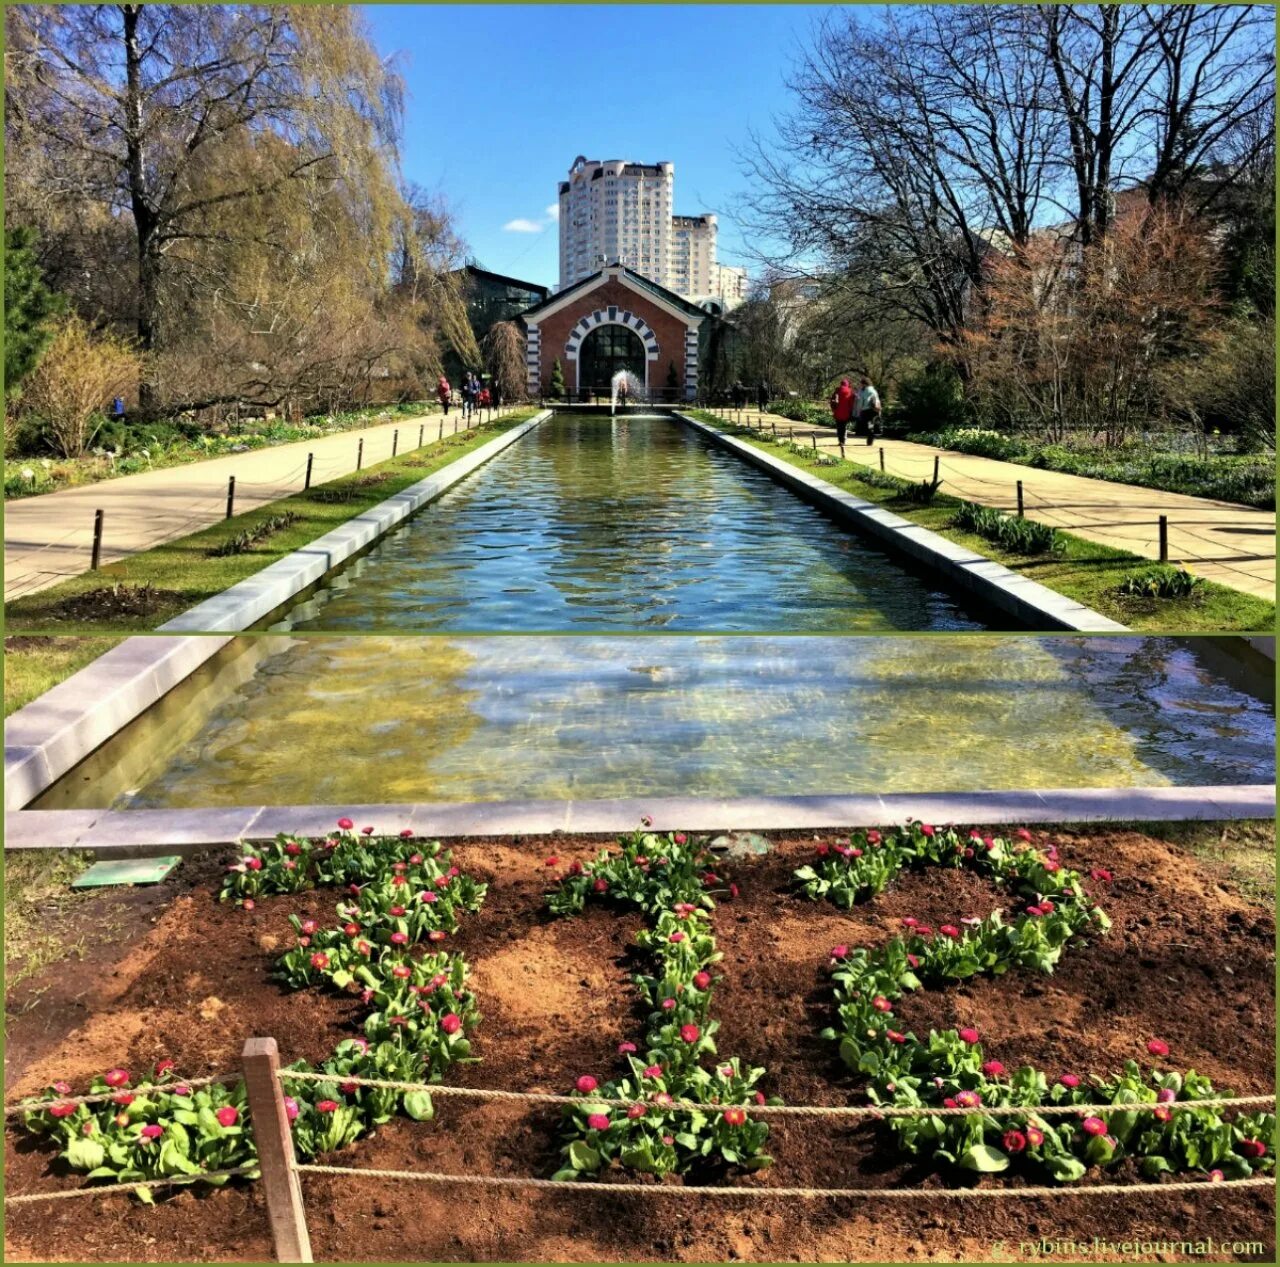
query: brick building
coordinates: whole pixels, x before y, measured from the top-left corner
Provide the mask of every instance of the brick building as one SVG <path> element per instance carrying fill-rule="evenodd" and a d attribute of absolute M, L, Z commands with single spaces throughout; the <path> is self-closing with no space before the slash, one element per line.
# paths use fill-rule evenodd
<path fill-rule="evenodd" d="M 526 310 L 521 317 L 525 327 L 529 391 L 531 396 L 549 395 L 554 362 L 560 360 L 566 386 L 571 392 L 608 391 L 612 377 L 619 369 L 631 370 L 652 398 L 692 399 L 697 393 L 700 334 L 708 312 L 620 263 L 613 263 Z"/>

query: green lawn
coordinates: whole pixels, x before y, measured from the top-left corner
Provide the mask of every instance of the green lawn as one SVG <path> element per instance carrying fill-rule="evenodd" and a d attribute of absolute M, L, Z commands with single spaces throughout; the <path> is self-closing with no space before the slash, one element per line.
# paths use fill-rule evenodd
<path fill-rule="evenodd" d="M 4 667 L 4 715 L 8 716 L 121 641 L 121 636 L 80 637 L 76 636 L 36 637 L 6 637 Z"/>
<path fill-rule="evenodd" d="M 1136 630 L 1155 632 L 1273 632 L 1276 605 L 1207 580 L 1190 599 L 1166 600 L 1129 598 L 1118 593 L 1118 586 L 1132 571 L 1151 567 L 1149 559 L 1059 532 L 1065 547 L 1060 554 L 1028 557 L 1005 551 L 988 540 L 951 527 L 960 500 L 942 493 L 924 507 L 907 501 L 898 490 L 878 487 L 859 476 L 868 469 L 850 462 L 819 462 L 754 432 L 734 427 L 712 413 L 694 410 L 689 413 L 764 452 L 781 459 L 867 501 L 873 502 L 995 561 Z"/>
<path fill-rule="evenodd" d="M 6 633 L 129 632 L 152 630 L 194 605 L 224 590 L 533 416 L 538 411 L 528 407 L 485 426 L 459 433 L 311 490 L 282 499 L 190 535 L 76 577 L 6 606 Z M 217 555 L 212 553 L 231 539 L 287 514 L 295 518 L 240 553 Z"/>

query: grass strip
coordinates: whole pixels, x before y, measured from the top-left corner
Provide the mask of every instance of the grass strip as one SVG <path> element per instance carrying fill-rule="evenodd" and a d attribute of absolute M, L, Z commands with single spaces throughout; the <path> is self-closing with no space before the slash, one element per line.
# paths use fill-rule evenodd
<path fill-rule="evenodd" d="M 953 526 L 962 499 L 940 492 L 926 506 L 912 502 L 899 487 L 885 488 L 874 470 L 823 453 L 814 457 L 792 451 L 783 437 L 776 441 L 727 422 L 708 411 L 692 410 L 688 414 L 774 458 L 779 458 L 844 490 L 906 518 L 1137 631 L 1187 634 L 1198 632 L 1273 632 L 1276 604 L 1205 579 L 1188 597 L 1166 599 L 1124 595 L 1119 588 L 1135 568 L 1150 568 L 1150 558 L 1098 544 L 1059 529 L 1057 535 L 1063 546 L 1059 553 L 1029 556 L 1006 550 L 981 537 Z"/>
<path fill-rule="evenodd" d="M 6 606 L 6 633 L 58 634 L 148 631 L 242 580 L 534 416 L 537 409 L 522 409 L 484 426 L 452 435 L 363 470 L 259 507 L 255 510 L 110 564 L 96 572 L 86 572 L 37 593 L 17 599 Z M 263 524 L 291 514 L 295 517 L 283 528 L 240 552 L 224 552 L 230 541 L 251 538 Z"/>

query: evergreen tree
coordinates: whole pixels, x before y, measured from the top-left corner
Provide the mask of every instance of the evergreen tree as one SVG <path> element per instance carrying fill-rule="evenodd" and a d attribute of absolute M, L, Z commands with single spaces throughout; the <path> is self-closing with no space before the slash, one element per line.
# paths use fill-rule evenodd
<path fill-rule="evenodd" d="M 46 285 L 34 252 L 35 233 L 28 228 L 19 227 L 5 230 L 4 299 L 4 386 L 6 402 L 13 398 L 21 381 L 38 363 L 52 337 L 52 318 L 64 309 L 64 300 Z"/>
<path fill-rule="evenodd" d="M 675 361 L 671 360 L 669 365 L 666 382 L 666 388 L 672 394 L 673 398 L 678 398 L 680 383 Z"/>
<path fill-rule="evenodd" d="M 550 382 L 550 392 L 553 397 L 559 397 L 565 395 L 566 387 L 561 360 L 557 357 L 553 364 Z"/>

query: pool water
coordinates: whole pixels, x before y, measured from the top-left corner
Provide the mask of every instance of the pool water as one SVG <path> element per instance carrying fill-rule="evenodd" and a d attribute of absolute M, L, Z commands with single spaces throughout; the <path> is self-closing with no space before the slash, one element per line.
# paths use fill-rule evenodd
<path fill-rule="evenodd" d="M 1270 783 L 1275 779 L 1273 708 L 1228 682 L 1180 640 L 1147 637 L 1013 636 L 906 637 L 758 636 L 295 637 L 259 635 L 236 638 L 225 651 L 48 792 L 36 807 L 187 807 L 275 804 L 465 801 L 682 795 L 720 796 Z"/>
<path fill-rule="evenodd" d="M 839 526 L 767 475 L 710 443 L 692 428 L 667 417 L 555 414 L 386 538 L 271 627 L 276 630 L 487 633 L 585 631 L 859 632 L 984 629 L 986 619 L 929 577 Z"/>

